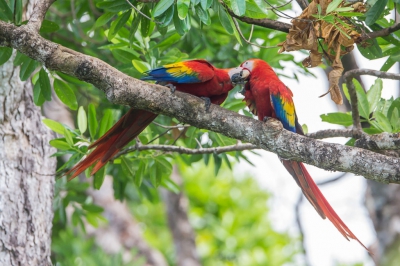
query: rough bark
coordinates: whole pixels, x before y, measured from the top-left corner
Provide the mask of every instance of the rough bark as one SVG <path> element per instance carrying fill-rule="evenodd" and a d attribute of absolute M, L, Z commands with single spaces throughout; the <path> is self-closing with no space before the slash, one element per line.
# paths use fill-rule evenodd
<path fill-rule="evenodd" d="M 263 149 L 277 153 L 281 158 L 300 161 L 325 169 L 349 172 L 382 182 L 387 183 L 391 182 L 400 183 L 400 168 L 399 159 L 371 152 L 363 149 L 336 144 L 321 142 L 283 130 L 282 124 L 273 119 L 265 123 L 235 113 L 214 105 L 206 112 L 203 101 L 194 96 L 179 92 L 171 94 L 169 89 L 154 84 L 150 84 L 127 76 L 99 59 L 84 55 L 46 40 L 26 25 L 17 28 L 12 25 L 0 21 L 0 46 L 10 46 L 45 64 L 50 70 L 58 70 L 92 84 L 105 92 L 108 99 L 113 103 L 129 105 L 156 113 L 175 117 L 181 121 L 197 127 L 214 131 L 236 139 L 252 143 Z"/>
<path fill-rule="evenodd" d="M 139 224 L 135 220 L 132 216 L 126 204 L 119 201 L 114 198 L 114 192 L 112 186 L 112 179 L 108 176 L 105 180 L 100 190 L 96 190 L 90 189 L 88 192 L 93 198 L 94 203 L 104 208 L 104 212 L 103 214 L 109 222 L 109 225 L 94 229 L 88 230 L 89 235 L 94 235 L 98 244 L 102 247 L 105 252 L 113 254 L 123 251 L 123 258 L 127 261 L 131 260 L 131 250 L 135 248 L 138 252 L 137 256 L 145 259 L 145 266 L 166 266 L 168 265 L 162 254 L 158 251 L 150 247 L 143 238 Z"/>
<path fill-rule="evenodd" d="M 53 190 L 55 180 L 54 175 L 57 161 L 49 156 L 56 151 L 48 144 L 53 135 L 41 122 L 41 110 L 33 104 L 32 85 L 31 81 L 21 82 L 19 76 L 19 67 L 14 67 L 11 60 L 0 66 L 0 179 L 0 265 L 51 265 L 50 255 L 51 251 L 51 230 L 53 214 L 52 208 Z M 24 8 L 23 20 L 28 19 L 33 9 L 33 1 L 23 1 L 27 4 Z"/>
<path fill-rule="evenodd" d="M 40 109 L 34 106 L 32 98 L 32 85 L 30 81 L 21 82 L 19 76 L 19 68 L 14 68 L 11 60 L 0 67 L 0 182 L 0 260 L 0 265 L 51 265 L 50 257 L 51 247 L 51 228 L 53 215 L 52 206 L 54 179 L 56 160 L 49 156 L 56 151 L 48 145 L 49 140 L 53 138 L 52 134 L 41 122 Z"/>
<path fill-rule="evenodd" d="M 163 188 L 162 193 L 167 209 L 168 224 L 173 237 L 175 247 L 176 261 L 176 266 L 201 266 L 196 248 L 195 239 L 195 235 L 187 214 L 189 201 L 182 191 L 177 194 Z M 172 173 L 171 178 L 176 184 L 181 185 L 182 183 L 182 179 L 175 165 Z"/>

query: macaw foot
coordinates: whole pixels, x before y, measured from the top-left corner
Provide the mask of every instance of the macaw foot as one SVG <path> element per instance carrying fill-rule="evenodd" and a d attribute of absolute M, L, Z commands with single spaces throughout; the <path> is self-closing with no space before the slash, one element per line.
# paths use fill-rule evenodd
<path fill-rule="evenodd" d="M 170 88 L 172 94 L 173 93 L 176 91 L 176 86 L 175 86 L 172 84 L 167 84 L 164 86 Z"/>
<path fill-rule="evenodd" d="M 263 119 L 263 122 L 267 122 L 269 120 L 273 118 L 271 117 L 267 117 L 266 115 Z"/>
<path fill-rule="evenodd" d="M 205 101 L 205 104 L 206 112 L 208 112 L 211 105 L 211 101 L 210 98 L 206 97 L 199 97 Z"/>

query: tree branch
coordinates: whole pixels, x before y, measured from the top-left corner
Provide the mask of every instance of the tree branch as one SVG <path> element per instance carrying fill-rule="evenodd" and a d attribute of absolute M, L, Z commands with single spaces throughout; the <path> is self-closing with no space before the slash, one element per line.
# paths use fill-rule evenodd
<path fill-rule="evenodd" d="M 303 10 L 308 7 L 309 4 L 307 0 L 296 0 L 296 1 Z"/>
<path fill-rule="evenodd" d="M 278 21 L 265 18 L 266 19 L 256 19 L 248 17 L 242 16 L 238 16 L 228 7 L 224 1 L 220 0 L 220 4 L 224 7 L 231 16 L 240 20 L 245 23 L 250 24 L 256 25 L 275 30 L 288 33 L 290 28 L 293 26 L 291 24 Z"/>
<path fill-rule="evenodd" d="M 40 0 L 42 1 L 37 1 L 31 16 L 27 24 L 27 25 L 31 26 L 34 30 L 38 32 L 39 31 L 46 14 L 49 8 L 56 0 Z"/>
<path fill-rule="evenodd" d="M 241 151 L 255 149 L 259 147 L 251 143 L 243 144 L 239 144 L 227 146 L 220 147 L 204 148 L 195 149 L 187 148 L 181 146 L 169 145 L 144 145 L 138 142 L 137 141 L 136 145 L 123 150 L 117 154 L 113 157 L 116 158 L 124 154 L 134 151 L 154 150 L 168 152 L 176 152 L 180 154 L 211 154 L 213 153 L 218 154 L 233 151 Z"/>
<path fill-rule="evenodd" d="M 338 137 L 352 137 L 353 135 L 353 130 L 349 129 L 330 129 L 326 130 L 322 130 L 315 132 L 307 134 L 308 137 L 316 139 L 320 139 Z"/>
<path fill-rule="evenodd" d="M 387 133 L 385 132 L 380 134 L 374 135 L 365 135 L 367 134 L 362 135 L 360 139 L 356 140 L 355 145 L 357 147 L 365 149 L 374 150 L 396 150 L 400 149 L 400 133 Z"/>
<path fill-rule="evenodd" d="M 355 87 L 352 81 L 353 79 L 362 75 L 368 75 L 375 76 L 381 78 L 400 80 L 400 74 L 390 73 L 379 71 L 367 69 L 357 69 L 351 70 L 346 72 L 343 77 L 347 85 L 350 97 L 351 102 L 352 114 L 354 130 L 353 135 L 356 139 L 366 134 L 362 130 L 360 119 L 360 116 L 358 108 L 358 101 L 356 92 Z"/>
<path fill-rule="evenodd" d="M 400 23 L 397 23 L 387 28 L 385 28 L 381 30 L 368 33 L 364 33 L 360 38 L 361 42 L 371 39 L 375 39 L 375 38 L 388 36 L 390 34 L 398 30 L 400 30 Z"/>
<path fill-rule="evenodd" d="M 126 75 L 102 61 L 96 58 L 79 53 L 51 42 L 45 39 L 25 25 L 19 27 L 0 21 L 0 46 L 9 46 L 44 64 L 50 70 L 57 70 L 92 84 L 104 92 L 109 100 L 114 103 L 126 105 L 179 119 L 181 122 L 219 133 L 229 137 L 251 143 L 258 147 L 278 154 L 281 158 L 304 162 L 324 169 L 349 172 L 385 183 L 400 183 L 400 168 L 399 159 L 390 157 L 363 149 L 318 141 L 284 130 L 281 123 L 275 119 L 271 119 L 264 123 L 249 117 L 243 116 L 213 104 L 207 112 L 204 106 L 204 101 L 194 96 L 180 92 L 171 93 L 169 89 L 165 87 L 135 79 Z"/>

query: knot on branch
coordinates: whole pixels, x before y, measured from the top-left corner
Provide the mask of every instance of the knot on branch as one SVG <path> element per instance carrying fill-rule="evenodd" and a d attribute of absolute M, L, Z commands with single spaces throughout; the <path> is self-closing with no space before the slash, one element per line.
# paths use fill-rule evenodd
<path fill-rule="evenodd" d="M 91 73 L 93 68 L 93 66 L 90 61 L 84 60 L 78 65 L 76 70 L 75 73 L 80 79 L 84 79 L 88 77 Z"/>
<path fill-rule="evenodd" d="M 275 137 L 279 135 L 282 131 L 283 130 L 283 126 L 281 122 L 278 120 L 274 118 L 268 118 L 265 123 L 266 127 L 264 127 L 264 131 L 268 137 Z"/>

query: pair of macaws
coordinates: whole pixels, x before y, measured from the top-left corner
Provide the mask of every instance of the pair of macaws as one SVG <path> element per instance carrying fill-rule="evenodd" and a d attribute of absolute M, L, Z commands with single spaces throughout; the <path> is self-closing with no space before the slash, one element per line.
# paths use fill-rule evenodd
<path fill-rule="evenodd" d="M 229 91 L 233 89 L 236 83 L 247 81 L 244 90 L 244 100 L 249 109 L 262 121 L 270 117 L 275 118 L 282 122 L 284 128 L 295 133 L 304 135 L 302 128 L 299 124 L 292 97 L 293 95 L 289 88 L 284 85 L 270 66 L 265 61 L 258 59 L 252 59 L 244 62 L 237 68 L 225 69 L 218 69 L 205 60 L 192 60 L 163 66 L 146 72 L 143 80 L 152 80 L 173 86 L 176 90 L 207 99 L 212 103 L 221 105 L 227 97 Z M 70 170 L 67 174 L 72 174 L 70 180 L 95 163 L 92 174 L 96 172 L 102 167 L 126 145 L 143 131 L 158 115 L 151 112 L 132 108 L 103 136 L 88 148 L 95 148 L 89 155 Z M 362 246 L 366 248 L 342 221 L 327 201 L 301 162 L 292 161 L 281 159 L 282 163 L 298 184 L 305 196 L 323 219 L 328 218 L 346 239 L 352 238 L 358 241 Z"/>

